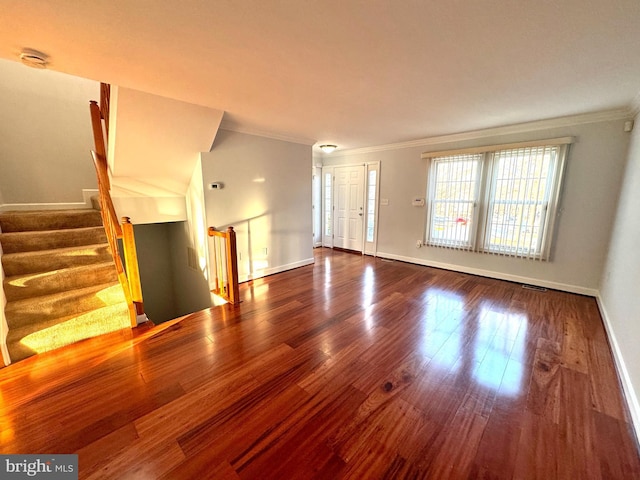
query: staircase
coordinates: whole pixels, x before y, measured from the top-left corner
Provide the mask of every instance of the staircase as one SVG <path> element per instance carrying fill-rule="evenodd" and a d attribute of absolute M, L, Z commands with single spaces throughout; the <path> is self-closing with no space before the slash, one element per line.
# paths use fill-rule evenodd
<path fill-rule="evenodd" d="M 0 242 L 3 251 L 2 264 L 5 273 L 4 288 L 7 301 L 5 311 L 8 327 L 7 345 L 12 362 L 101 334 L 130 327 L 130 318 L 126 301 L 108 245 L 100 213 L 96 210 L 7 212 L 0 215 Z"/>

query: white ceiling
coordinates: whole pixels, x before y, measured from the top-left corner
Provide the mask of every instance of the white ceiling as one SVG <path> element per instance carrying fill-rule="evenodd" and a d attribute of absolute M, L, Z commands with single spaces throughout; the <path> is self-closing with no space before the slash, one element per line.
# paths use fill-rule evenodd
<path fill-rule="evenodd" d="M 244 131 L 321 143 L 336 143 L 342 148 L 364 147 L 608 109 L 632 107 L 640 90 L 640 1 L 636 0 L 394 0 L 45 0 L 3 0 L 0 10 L 0 58 L 15 59 L 24 46 L 49 54 L 51 69 L 226 111 L 222 125 Z"/>

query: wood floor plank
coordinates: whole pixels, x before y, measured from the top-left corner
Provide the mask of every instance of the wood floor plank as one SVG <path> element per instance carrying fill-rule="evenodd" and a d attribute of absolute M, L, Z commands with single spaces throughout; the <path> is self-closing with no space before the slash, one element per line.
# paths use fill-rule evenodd
<path fill-rule="evenodd" d="M 590 341 L 588 348 L 588 356 L 590 388 L 591 399 L 596 410 L 622 421 L 629 421 L 620 394 L 621 386 L 616 372 L 611 360 L 611 353 L 608 345 L 597 341 Z"/>
<path fill-rule="evenodd" d="M 542 337 L 538 340 L 528 394 L 527 409 L 537 415 L 543 416 L 555 424 L 559 423 L 560 411 L 561 364 L 560 349 L 558 344 Z"/>
<path fill-rule="evenodd" d="M 264 478 L 273 474 L 273 478 L 284 478 L 278 475 L 282 469 L 288 470 L 289 478 L 304 478 L 307 474 L 298 473 L 294 474 L 294 470 L 306 472 L 309 467 L 315 468 L 320 467 L 323 459 L 325 464 L 333 459 L 327 441 L 330 435 L 353 416 L 365 399 L 365 395 L 352 387 L 346 386 L 339 389 L 330 389 L 328 393 L 313 396 L 276 428 L 270 431 L 251 446 L 232 460 L 232 464 L 243 478 Z M 320 460 L 317 455 L 316 449 L 320 451 Z"/>
<path fill-rule="evenodd" d="M 564 478 L 559 476 L 558 465 L 564 462 L 564 458 L 560 458 L 560 450 L 558 446 L 560 436 L 558 426 L 544 417 L 528 412 L 524 412 L 521 434 L 519 440 L 515 467 L 513 476 L 513 480 L 537 479 L 542 480 Z"/>
<path fill-rule="evenodd" d="M 603 324 L 593 298 L 554 291 L 533 291 L 513 283 L 326 249 L 315 249 L 315 264 L 242 284 L 240 304 L 214 307 L 156 326 L 145 326 L 95 338 L 0 369 L 0 453 L 78 453 L 80 460 L 79 478 L 246 479 L 498 479 L 640 479 L 640 457 Z"/>
<path fill-rule="evenodd" d="M 561 354 L 563 366 L 585 374 L 588 373 L 589 362 L 588 349 L 588 342 L 585 336 L 582 324 L 578 319 L 575 319 L 567 315 L 564 319 L 564 337 L 562 345 L 562 350 Z"/>
<path fill-rule="evenodd" d="M 419 465 L 427 474 L 429 478 L 467 478 L 472 470 L 479 445 L 487 423 L 487 418 L 464 411 L 459 411 L 447 427 L 435 441 L 433 446 L 425 454 L 423 459 Z M 460 439 L 464 439 L 465 447 L 459 449 Z"/>
<path fill-rule="evenodd" d="M 622 421 L 599 412 L 594 412 L 595 433 L 597 438 L 603 440 L 596 442 L 597 457 L 600 468 L 600 473 L 603 479 L 618 478 L 633 478 L 638 475 L 634 470 L 634 465 L 637 453 L 634 443 L 630 441 L 633 437 L 630 426 Z"/>
<path fill-rule="evenodd" d="M 484 431 L 474 461 L 475 465 L 479 467 L 478 472 L 478 477 L 498 479 L 512 479 L 515 468 L 518 451 L 518 442 L 513 440 L 521 437 L 523 414 L 519 412 L 513 413 L 495 409 L 491 414 Z"/>
<path fill-rule="evenodd" d="M 559 424 L 559 430 L 562 441 L 558 444 L 563 460 L 559 465 L 559 476 L 573 476 L 596 479 L 600 478 L 600 469 L 599 458 L 596 452 L 596 432 L 594 416 L 595 411 L 591 407 L 591 400 L 589 390 L 589 381 L 587 375 L 569 368 L 561 367 L 561 392 Z"/>

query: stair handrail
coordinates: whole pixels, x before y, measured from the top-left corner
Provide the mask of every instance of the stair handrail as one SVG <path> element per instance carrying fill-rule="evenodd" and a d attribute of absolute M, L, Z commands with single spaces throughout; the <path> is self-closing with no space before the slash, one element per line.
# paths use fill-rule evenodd
<path fill-rule="evenodd" d="M 208 236 L 223 244 L 215 244 L 213 250 L 214 264 L 212 270 L 216 287 L 214 288 L 213 293 L 225 299 L 230 303 L 235 305 L 240 303 L 237 256 L 236 235 L 233 227 L 229 226 L 226 231 L 219 231 L 212 227 L 208 227 Z M 224 251 L 217 251 L 224 249 Z"/>
<path fill-rule="evenodd" d="M 95 149 L 91 153 L 97 176 L 100 204 L 100 210 L 107 239 L 116 268 L 119 281 L 123 289 L 129 310 L 130 319 L 132 328 L 137 326 L 139 317 L 145 319 L 140 279 L 139 274 L 133 227 L 128 216 L 124 218 L 121 226 L 117 216 L 110 192 L 110 182 L 106 151 L 108 128 L 108 117 L 104 112 L 108 110 L 109 86 L 101 83 L 101 105 L 108 105 L 101 108 L 96 101 L 90 101 L 90 109 Z M 118 239 L 122 239 L 125 260 L 124 264 L 119 252 Z M 126 271 L 123 265 L 127 266 Z"/>
<path fill-rule="evenodd" d="M 110 101 L 110 85 L 105 83 L 101 83 L 100 88 L 100 110 L 102 118 L 104 125 L 105 139 L 108 138 L 109 130 Z"/>

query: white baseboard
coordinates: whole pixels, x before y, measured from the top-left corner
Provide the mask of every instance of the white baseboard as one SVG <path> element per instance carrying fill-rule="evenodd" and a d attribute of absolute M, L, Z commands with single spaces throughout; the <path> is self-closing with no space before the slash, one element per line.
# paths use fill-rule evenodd
<path fill-rule="evenodd" d="M 91 197 L 98 194 L 98 189 L 82 189 L 83 202 L 50 203 L 13 203 L 0 205 L 0 212 L 13 211 L 47 210 L 88 209 L 93 208 L 91 200 Z"/>
<path fill-rule="evenodd" d="M 596 297 L 598 293 L 598 289 L 592 289 L 579 286 L 543 280 L 522 276 L 463 266 L 461 265 L 438 262 L 412 257 L 407 257 L 389 253 L 377 252 L 375 256 L 379 257 L 432 267 L 476 275 L 525 284 L 532 285 L 584 295 Z"/>
<path fill-rule="evenodd" d="M 288 264 L 270 268 L 258 271 L 251 275 L 244 275 L 239 277 L 239 283 L 242 283 L 251 280 L 282 272 L 309 265 L 314 263 L 314 258 L 312 257 L 299 261 Z"/>
<path fill-rule="evenodd" d="M 640 440 L 640 403 L 630 377 L 612 325 L 608 314 L 604 304 L 599 294 L 596 297 L 597 302 L 603 321 L 612 351 L 618 375 L 623 388 L 624 397 L 631 416 L 632 425 L 636 435 L 636 441 Z"/>

